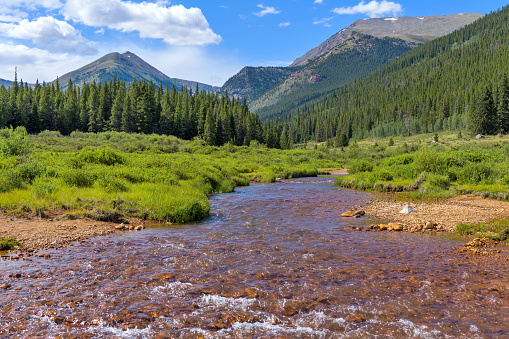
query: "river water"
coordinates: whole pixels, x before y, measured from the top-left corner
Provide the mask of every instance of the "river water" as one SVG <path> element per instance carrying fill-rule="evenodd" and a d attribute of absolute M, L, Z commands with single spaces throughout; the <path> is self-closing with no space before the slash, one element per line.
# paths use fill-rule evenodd
<path fill-rule="evenodd" d="M 325 338 L 509 338 L 509 272 L 506 261 L 464 257 L 454 252 L 464 241 L 434 235 L 352 231 L 351 227 L 364 227 L 374 221 L 367 219 L 341 219 L 339 214 L 370 198 L 368 194 L 332 188 L 333 178 L 305 178 L 237 188 L 235 193 L 212 196 L 212 216 L 202 222 L 170 227 L 152 227 L 145 230 L 96 238 L 50 253 L 50 258 L 31 257 L 31 261 L 0 261 L 0 283 L 9 283 L 11 288 L 0 291 L 0 338 Z"/>

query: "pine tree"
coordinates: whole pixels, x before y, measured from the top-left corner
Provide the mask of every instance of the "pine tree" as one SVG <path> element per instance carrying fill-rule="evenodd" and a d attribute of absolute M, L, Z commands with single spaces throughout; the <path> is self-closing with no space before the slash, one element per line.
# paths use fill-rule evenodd
<path fill-rule="evenodd" d="M 206 116 L 204 130 L 204 139 L 207 144 L 211 145 L 215 145 L 216 143 L 216 128 L 214 119 L 213 114 L 210 110 Z"/>
<path fill-rule="evenodd" d="M 504 74 L 499 88 L 498 99 L 497 112 L 499 125 L 500 129 L 500 133 L 509 133 L 509 82 L 508 78 L 506 74 Z"/>
<path fill-rule="evenodd" d="M 485 87 L 485 89 L 480 91 L 473 110 L 471 111 L 470 118 L 470 122 L 469 129 L 472 134 L 496 134 L 498 130 L 497 125 L 497 114 L 493 98 L 493 93 L 489 87 Z"/>

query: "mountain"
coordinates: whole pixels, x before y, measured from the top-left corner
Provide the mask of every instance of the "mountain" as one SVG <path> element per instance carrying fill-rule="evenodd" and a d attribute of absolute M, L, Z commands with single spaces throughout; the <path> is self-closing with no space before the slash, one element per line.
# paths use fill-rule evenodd
<path fill-rule="evenodd" d="M 299 69 L 298 67 L 244 67 L 239 73 L 232 77 L 222 86 L 221 91 L 237 97 L 245 97 L 248 103 L 257 98 L 262 94 L 274 87 L 287 78 L 295 71 Z"/>
<path fill-rule="evenodd" d="M 249 108 L 259 115 L 262 120 L 283 115 L 299 106 L 323 96 L 342 86 L 350 83 L 374 70 L 384 64 L 411 50 L 413 46 L 402 39 L 389 37 L 379 38 L 369 35 L 353 32 L 350 37 L 332 49 L 327 53 L 295 71 L 283 82 L 266 92 L 258 98 L 250 103 Z"/>
<path fill-rule="evenodd" d="M 366 19 L 357 21 L 339 32 L 320 45 L 294 61 L 290 67 L 253 67 L 245 68 L 227 81 L 221 90 L 247 97 L 250 109 L 264 119 L 283 115 L 311 101 L 316 100 L 329 93 L 364 76 L 378 67 L 398 57 L 421 44 L 447 34 L 484 16 L 477 14 L 457 14 L 455 15 Z"/>
<path fill-rule="evenodd" d="M 3 86 L 7 87 L 5 88 L 12 86 L 12 84 L 13 82 L 8 80 L 2 79 L 0 77 L 0 87 Z"/>
<path fill-rule="evenodd" d="M 131 82 L 135 78 L 139 80 L 152 81 L 158 86 L 161 82 L 164 87 L 169 86 L 170 88 L 173 86 L 180 90 L 181 85 L 194 89 L 197 82 L 171 78 L 161 72 L 131 52 L 126 52 L 122 54 L 118 53 L 110 53 L 91 63 L 77 70 L 65 74 L 58 78 L 59 82 L 62 87 L 66 87 L 69 80 L 81 87 L 82 83 L 105 82 L 113 80 L 114 76 L 127 82 Z M 200 90 L 205 90 L 208 92 L 215 92 L 219 90 L 219 87 L 198 83 Z"/>
<path fill-rule="evenodd" d="M 509 133 L 509 66 L 509 45 L 506 40 L 509 35 L 509 5 L 500 10 L 491 13 L 463 28 L 419 46 L 366 76 L 346 86 L 342 87 L 312 103 L 270 122 L 273 128 L 290 131 L 295 143 L 312 139 L 322 141 L 345 134 L 354 138 L 378 137 L 426 133 L 440 131 L 475 131 L 471 126 L 485 115 L 490 117 L 485 133 Z"/>
<path fill-rule="evenodd" d="M 411 17 L 375 18 L 358 20 L 346 28 L 337 33 L 323 43 L 308 52 L 294 61 L 290 66 L 302 66 L 328 52 L 348 39 L 353 32 L 363 33 L 377 37 L 394 37 L 402 39 L 411 44 L 421 44 L 450 33 L 482 17 L 480 14 L 463 13 L 454 15 Z"/>

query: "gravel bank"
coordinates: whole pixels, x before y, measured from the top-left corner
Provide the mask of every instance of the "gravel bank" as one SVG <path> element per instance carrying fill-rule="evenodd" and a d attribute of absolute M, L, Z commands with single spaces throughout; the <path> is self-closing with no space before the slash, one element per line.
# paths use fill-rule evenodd
<path fill-rule="evenodd" d="M 399 223 L 409 226 L 425 225 L 429 220 L 438 224 L 438 229 L 449 231 L 453 231 L 459 223 L 475 223 L 488 222 L 488 220 L 509 218 L 509 202 L 486 199 L 479 197 L 461 196 L 448 199 L 438 203 L 420 202 L 414 203 L 394 201 L 385 199 L 373 200 L 362 208 L 368 216 Z M 415 208 L 415 212 L 408 214 L 403 214 L 399 213 L 407 204 Z"/>

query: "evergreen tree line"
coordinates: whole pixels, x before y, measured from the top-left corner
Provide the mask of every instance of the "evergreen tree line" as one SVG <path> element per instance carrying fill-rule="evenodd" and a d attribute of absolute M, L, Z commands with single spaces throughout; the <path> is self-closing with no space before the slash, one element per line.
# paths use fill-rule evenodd
<path fill-rule="evenodd" d="M 281 130 L 288 129 L 294 143 L 299 143 L 308 140 L 324 141 L 345 134 L 350 138 L 380 137 L 442 131 L 468 130 L 472 133 L 494 134 L 499 133 L 509 133 L 509 94 L 507 76 L 509 72 L 509 44 L 507 40 L 509 33 L 509 5 L 498 11 L 491 13 L 469 25 L 448 35 L 417 47 L 399 58 L 351 84 L 285 115 L 266 123 Z"/>
<path fill-rule="evenodd" d="M 151 82 L 133 80 L 129 85 L 116 78 L 109 82 L 88 84 L 78 87 L 70 81 L 65 90 L 60 89 L 58 81 L 54 84 L 37 83 L 32 87 L 22 81 L 18 83 L 16 74 L 12 87 L 0 86 L 0 128 L 24 126 L 31 135 L 45 130 L 56 131 L 68 136 L 72 131 L 93 132 L 113 131 L 149 134 L 153 133 L 171 135 L 188 140 L 200 136 L 210 145 L 222 145 L 229 142 L 236 145 L 248 145 L 253 141 L 264 143 L 273 148 L 288 148 L 293 147 L 286 131 L 261 125 L 259 117 L 249 111 L 245 99 L 230 99 L 227 93 L 221 95 L 199 90 L 198 85 L 194 92 L 184 87 L 179 91 L 174 87 L 163 90 L 162 86 L 157 87 Z"/>

